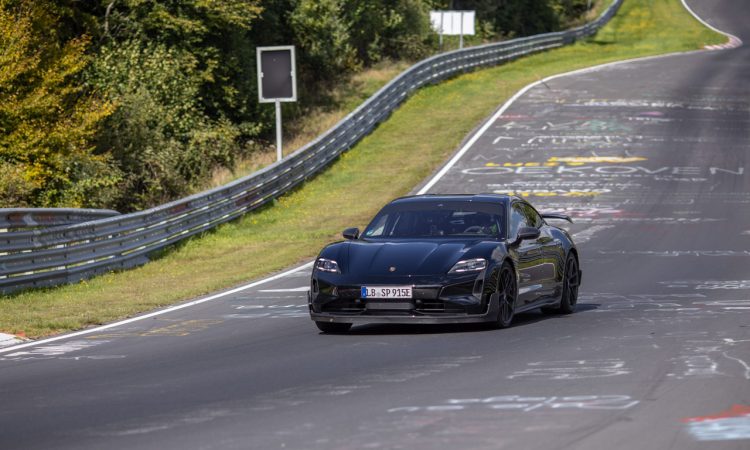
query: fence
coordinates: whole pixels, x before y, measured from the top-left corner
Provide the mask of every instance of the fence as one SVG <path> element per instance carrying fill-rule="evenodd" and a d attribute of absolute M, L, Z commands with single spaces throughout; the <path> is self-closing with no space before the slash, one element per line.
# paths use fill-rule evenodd
<path fill-rule="evenodd" d="M 236 218 L 287 192 L 317 173 L 370 132 L 385 119 L 412 93 L 421 87 L 481 67 L 497 65 L 521 56 L 565 45 L 593 34 L 614 15 L 623 0 L 615 0 L 598 19 L 581 27 L 562 32 L 549 33 L 442 53 L 419 62 L 400 74 L 333 127 L 310 143 L 275 164 L 226 185 L 147 210 L 70 224 L 77 218 L 71 213 L 69 222 L 33 219 L 30 223 L 51 223 L 57 225 L 47 228 L 16 231 L 16 227 L 3 227 L 11 230 L 0 234 L 0 293 L 5 294 L 22 289 L 74 282 L 113 270 L 130 268 L 148 262 L 147 254 Z M 35 217 L 53 214 L 45 210 Z M 26 209 L 27 217 L 34 217 L 34 213 Z M 14 210 L 0 210 L 0 216 L 7 213 Z M 62 211 L 56 217 L 61 218 L 66 215 Z"/>
<path fill-rule="evenodd" d="M 121 214 L 119 212 L 111 210 L 89 209 L 57 208 L 6 208 L 0 210 L 0 231 L 14 231 L 12 230 L 61 226 L 90 221 L 113 216 Z"/>

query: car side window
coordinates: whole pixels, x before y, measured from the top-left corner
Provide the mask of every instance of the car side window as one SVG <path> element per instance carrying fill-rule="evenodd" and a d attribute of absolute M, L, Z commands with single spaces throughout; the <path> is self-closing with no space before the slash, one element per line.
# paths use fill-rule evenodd
<path fill-rule="evenodd" d="M 379 217 L 375 220 L 377 220 L 365 233 L 366 237 L 379 237 L 384 235 L 385 229 L 389 216 L 388 214 L 384 214 Z"/>
<path fill-rule="evenodd" d="M 526 214 L 527 222 L 532 226 L 536 228 L 541 228 L 544 223 L 541 217 L 534 208 L 527 204 L 524 204 L 524 209 Z"/>
<path fill-rule="evenodd" d="M 517 235 L 520 228 L 529 226 L 527 215 L 524 208 L 523 204 L 519 203 L 513 203 L 511 210 L 511 222 L 509 238 L 514 240 Z"/>

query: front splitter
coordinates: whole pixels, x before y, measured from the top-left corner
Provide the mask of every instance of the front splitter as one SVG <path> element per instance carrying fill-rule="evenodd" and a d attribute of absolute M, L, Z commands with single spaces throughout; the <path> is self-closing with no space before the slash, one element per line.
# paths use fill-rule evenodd
<path fill-rule="evenodd" d="M 345 315 L 326 313 L 319 313 L 311 312 L 311 319 L 314 321 L 334 323 L 347 323 L 360 324 L 373 323 L 396 324 L 451 324 L 492 322 L 497 320 L 499 306 L 496 302 L 492 302 L 486 313 L 471 315 L 440 315 L 442 316 L 417 314 L 409 315 L 404 314 L 394 315 Z"/>

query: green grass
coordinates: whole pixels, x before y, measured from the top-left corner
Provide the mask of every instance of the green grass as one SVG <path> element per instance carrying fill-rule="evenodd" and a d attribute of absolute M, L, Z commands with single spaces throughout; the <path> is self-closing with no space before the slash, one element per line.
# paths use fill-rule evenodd
<path fill-rule="evenodd" d="M 239 284 L 313 258 L 322 246 L 339 238 L 341 229 L 350 226 L 363 226 L 380 207 L 394 197 L 406 194 L 433 172 L 457 147 L 463 138 L 496 108 L 526 84 L 549 75 L 606 62 L 661 53 L 696 49 L 708 44 L 724 42 L 724 38 L 703 27 L 684 10 L 678 0 L 627 0 L 611 23 L 596 36 L 585 42 L 521 59 L 509 64 L 468 74 L 419 91 L 377 129 L 323 173 L 296 191 L 283 197 L 273 205 L 178 246 L 149 264 L 133 270 L 101 276 L 85 282 L 53 289 L 29 291 L 0 299 L 0 331 L 21 334 L 34 338 L 100 324 Z"/>

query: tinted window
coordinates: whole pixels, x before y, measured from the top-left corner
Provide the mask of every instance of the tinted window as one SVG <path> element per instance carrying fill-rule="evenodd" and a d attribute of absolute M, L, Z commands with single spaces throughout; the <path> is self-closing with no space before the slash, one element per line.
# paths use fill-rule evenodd
<path fill-rule="evenodd" d="M 543 220 L 533 207 L 528 204 L 523 203 L 524 209 L 527 221 L 530 225 L 536 228 L 540 228 L 543 224 Z"/>
<path fill-rule="evenodd" d="M 526 227 L 530 226 L 527 217 L 525 209 L 522 203 L 514 203 L 512 207 L 511 218 L 511 230 L 510 235 L 512 240 L 518 234 L 518 230 L 522 227 Z"/>
<path fill-rule="evenodd" d="M 540 215 L 528 204 L 524 202 L 517 202 L 512 205 L 511 224 L 511 232 L 510 236 L 516 236 L 520 227 L 531 227 L 540 228 L 544 223 Z"/>
<path fill-rule="evenodd" d="M 504 222 L 503 206 L 499 204 L 468 202 L 450 201 L 448 202 L 407 202 L 389 205 L 380 211 L 363 233 L 364 238 L 374 238 L 383 237 L 402 238 L 479 237 L 500 238 L 504 236 L 502 226 Z"/>

